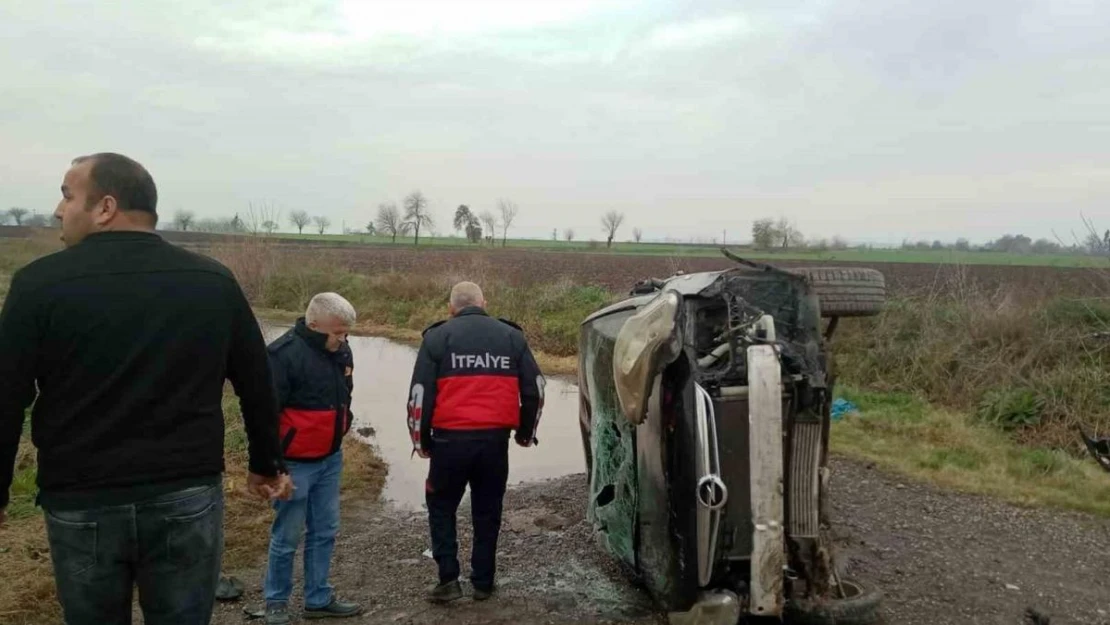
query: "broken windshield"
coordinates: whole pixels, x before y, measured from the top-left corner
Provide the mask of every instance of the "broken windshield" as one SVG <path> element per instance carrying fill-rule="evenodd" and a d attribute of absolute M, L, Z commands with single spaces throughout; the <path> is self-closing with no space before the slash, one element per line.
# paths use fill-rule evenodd
<path fill-rule="evenodd" d="M 635 561 L 633 537 L 636 519 L 637 489 L 635 470 L 636 460 L 633 443 L 635 426 L 623 417 L 613 377 L 613 350 L 619 330 L 636 311 L 625 310 L 595 319 L 585 326 L 582 342 L 583 373 L 591 419 L 591 454 L 594 459 L 590 481 L 590 499 L 586 517 L 601 534 L 600 538 L 608 550 L 632 566 Z"/>

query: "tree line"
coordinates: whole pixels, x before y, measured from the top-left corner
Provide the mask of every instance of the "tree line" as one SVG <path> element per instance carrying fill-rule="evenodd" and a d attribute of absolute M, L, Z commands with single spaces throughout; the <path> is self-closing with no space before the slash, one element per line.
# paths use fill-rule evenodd
<path fill-rule="evenodd" d="M 901 249 L 916 251 L 938 251 L 942 250 L 996 252 L 1025 255 L 1076 254 L 1110 255 L 1110 229 L 1100 234 L 1089 220 L 1083 219 L 1086 233 L 1083 237 L 1073 236 L 1076 242 L 1070 245 L 1044 238 L 1034 240 L 1022 234 L 1007 234 L 982 245 L 972 245 L 967 238 L 959 238 L 954 242 L 948 243 L 938 240 L 903 241 Z M 785 218 L 778 219 L 762 218 L 752 223 L 752 247 L 761 250 L 811 250 L 818 251 L 847 249 L 852 246 L 841 237 L 823 238 L 808 241 L 797 226 Z"/>
<path fill-rule="evenodd" d="M 1070 245 L 1044 238 L 1033 239 L 1023 234 L 1007 234 L 985 244 L 974 246 L 965 237 L 949 243 L 938 240 L 903 241 L 901 248 L 910 251 L 939 251 L 943 250 L 997 252 L 1022 255 L 1084 254 L 1110 256 L 1110 228 L 1100 233 L 1091 221 L 1083 218 L 1086 233 L 1082 236 L 1073 235 L 1074 243 Z M 250 202 L 244 216 L 237 213 L 231 217 L 198 219 L 193 211 L 177 209 L 172 216 L 171 226 L 177 230 L 235 234 L 275 233 L 280 227 L 281 212 L 271 204 Z M 435 227 L 428 200 L 421 191 L 417 190 L 404 197 L 400 208 L 394 201 L 379 204 L 377 215 L 366 225 L 366 234 L 390 236 L 394 243 L 399 236 L 413 236 L 414 244 L 419 244 L 420 234 Z M 752 223 L 751 246 L 759 250 L 844 250 L 851 246 L 840 236 L 808 240 L 797 226 L 786 218 L 759 218 Z M 457 206 L 452 223 L 455 231 L 463 234 L 468 242 L 495 245 L 498 232 L 504 248 L 507 244 L 507 234 L 519 212 L 518 203 L 502 197 L 497 203 L 497 214 L 488 209 L 478 213 L 465 204 Z M 0 213 L 0 225 L 48 227 L 55 223 L 51 217 L 20 207 L 12 207 Z M 310 215 L 306 210 L 293 210 L 289 216 L 290 223 L 301 235 L 310 224 L 318 235 L 325 235 L 333 223 L 326 215 Z M 624 213 L 611 209 L 601 216 L 600 223 L 606 238 L 606 247 L 610 248 L 625 220 Z M 577 236 L 574 228 L 565 228 L 562 237 L 569 243 Z M 632 229 L 632 241 L 642 242 L 643 230 L 637 227 Z M 552 229 L 552 240 L 558 240 L 558 229 Z"/>
<path fill-rule="evenodd" d="M 41 214 L 35 211 L 20 207 L 12 207 L 7 210 L 0 213 L 0 225 L 8 225 L 34 227 L 50 227 L 55 220 L 51 216 Z"/>
<path fill-rule="evenodd" d="M 389 236 L 394 243 L 400 237 L 412 236 L 415 244 L 419 244 L 420 235 L 434 229 L 438 223 L 430 211 L 428 199 L 419 189 L 405 196 L 400 203 L 389 201 L 379 204 L 376 215 L 361 229 L 344 233 L 365 233 L 372 236 Z M 280 211 L 265 203 L 257 205 L 252 203 L 243 217 L 237 213 L 229 218 L 214 218 L 198 219 L 193 211 L 179 209 L 174 212 L 170 226 L 176 230 L 234 234 L 273 233 L 280 229 Z M 456 232 L 461 233 L 469 243 L 496 245 L 499 238 L 502 247 L 507 246 L 508 233 L 520 211 L 519 205 L 511 199 L 502 198 L 497 201 L 495 210 L 476 211 L 466 204 L 461 204 L 456 208 L 451 224 Z M 314 233 L 325 235 L 332 224 L 329 218 L 299 209 L 288 214 L 289 223 L 301 235 L 310 224 Z M 601 229 L 606 239 L 606 247 L 611 247 L 625 219 L 624 213 L 610 209 L 600 217 Z M 576 232 L 573 228 L 565 228 L 562 237 L 569 242 L 575 240 Z M 643 230 L 637 227 L 632 229 L 632 241 L 639 242 L 643 239 Z M 552 240 L 558 240 L 558 229 L 552 231 Z"/>
<path fill-rule="evenodd" d="M 1089 220 L 1083 219 L 1087 233 L 1070 245 L 1044 238 L 1034 240 L 1022 234 L 1007 234 L 985 244 L 974 247 L 965 237 L 950 243 L 935 240 L 903 241 L 901 249 L 919 251 L 981 251 L 1028 255 L 1077 254 L 1110 255 L 1110 229 L 1100 233 Z M 376 216 L 366 225 L 366 234 L 390 236 L 394 243 L 399 236 L 413 236 L 414 244 L 419 244 L 420 234 L 434 228 L 436 222 L 429 209 L 428 199 L 419 189 L 404 197 L 400 207 L 394 202 L 380 203 Z M 243 217 L 238 212 L 230 218 L 212 218 L 198 219 L 192 211 L 179 209 L 174 212 L 171 223 L 178 230 L 216 233 L 271 234 L 280 229 L 281 213 L 272 204 L 251 202 Z M 486 209 L 479 214 L 463 203 L 456 208 L 452 222 L 455 231 L 463 234 L 468 242 L 495 245 L 498 232 L 504 248 L 507 244 L 507 234 L 519 212 L 519 205 L 511 199 L 502 198 L 497 201 L 497 213 Z M 844 250 L 851 246 L 840 236 L 808 240 L 797 226 L 786 218 L 759 218 L 752 223 L 751 246 L 759 250 Z M 0 225 L 49 227 L 53 221 L 50 217 L 21 207 L 12 207 L 0 213 Z M 293 210 L 289 216 L 290 223 L 301 235 L 310 224 L 318 235 L 325 235 L 332 224 L 326 215 L 310 215 L 306 210 Z M 606 247 L 610 248 L 625 220 L 624 212 L 609 210 L 600 217 L 601 228 L 606 237 Z M 562 237 L 569 243 L 577 236 L 574 228 L 565 228 Z M 642 242 L 643 230 L 637 227 L 632 229 L 632 241 Z M 552 240 L 558 240 L 558 229 L 552 229 Z"/>

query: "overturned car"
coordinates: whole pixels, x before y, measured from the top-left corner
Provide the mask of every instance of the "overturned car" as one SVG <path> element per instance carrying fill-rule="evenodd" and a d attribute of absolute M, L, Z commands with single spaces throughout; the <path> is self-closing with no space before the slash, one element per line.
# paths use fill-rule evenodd
<path fill-rule="evenodd" d="M 725 251 L 737 266 L 725 270 L 646 280 L 635 285 L 627 299 L 593 313 L 581 325 L 579 352 L 580 427 L 589 479 L 588 518 L 605 548 L 642 582 L 674 622 L 734 623 L 752 617 L 814 623 L 867 623 L 875 620 L 879 594 L 837 573 L 827 534 L 827 453 L 833 385 L 827 343 L 840 317 L 876 315 L 886 295 L 882 274 L 863 268 L 781 269 L 736 257 Z"/>

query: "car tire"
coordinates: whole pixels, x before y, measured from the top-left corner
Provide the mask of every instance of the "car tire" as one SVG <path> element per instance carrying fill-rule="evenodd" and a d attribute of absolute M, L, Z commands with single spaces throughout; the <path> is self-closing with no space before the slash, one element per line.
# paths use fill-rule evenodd
<path fill-rule="evenodd" d="M 886 298 L 885 277 L 877 270 L 868 268 L 817 267 L 792 269 L 788 271 L 808 277 L 818 298 L 822 317 L 863 317 L 877 315 L 881 311 Z"/>
<path fill-rule="evenodd" d="M 871 590 L 856 580 L 841 577 L 841 582 L 846 587 L 850 587 L 849 596 L 841 599 L 827 599 L 815 600 L 790 598 L 786 602 L 784 612 L 785 622 L 791 625 L 872 625 L 879 622 L 879 607 L 883 598 L 878 590 Z"/>

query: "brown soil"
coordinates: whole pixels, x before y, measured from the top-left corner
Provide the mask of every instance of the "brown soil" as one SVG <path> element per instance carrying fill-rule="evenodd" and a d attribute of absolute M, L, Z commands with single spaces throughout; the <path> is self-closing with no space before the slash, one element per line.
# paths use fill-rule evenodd
<path fill-rule="evenodd" d="M 691 272 L 721 270 L 736 265 L 722 256 L 677 256 L 626 254 L 584 251 L 564 252 L 512 248 L 504 249 L 444 249 L 432 247 L 388 246 L 325 243 L 304 240 L 284 239 L 276 243 L 283 256 L 299 259 L 306 263 L 321 262 L 369 274 L 392 272 L 424 274 L 460 273 L 482 281 L 494 277 L 512 284 L 529 284 L 565 279 L 575 284 L 600 286 L 621 293 L 627 292 L 637 281 L 650 277 L 665 278 L 678 271 Z M 855 262 L 835 261 L 836 265 L 871 267 L 883 272 L 889 293 L 897 295 L 966 293 L 978 289 L 990 293 L 1005 291 L 1018 298 L 1056 296 L 1097 297 L 1110 295 L 1110 267 L 1099 269 L 1070 267 L 881 262 Z M 191 240 L 179 240 L 176 232 L 173 239 L 183 246 L 207 252 L 214 244 L 201 233 L 190 233 Z M 761 260 L 782 267 L 811 266 L 829 264 L 818 260 L 781 260 Z"/>
<path fill-rule="evenodd" d="M 889 476 L 858 462 L 834 460 L 833 511 L 840 566 L 843 572 L 884 592 L 883 614 L 887 624 L 907 625 L 949 623 L 1020 624 L 1030 608 L 1050 618 L 1052 624 L 1110 624 L 1110 579 L 1105 574 L 1110 533 L 1110 521 L 1084 515 L 1018 508 L 987 499 L 942 491 Z M 422 596 L 434 581 L 434 562 L 421 554 L 429 545 L 424 513 L 397 512 L 377 503 L 348 503 L 332 575 L 342 595 L 365 604 L 367 612 L 355 622 L 424 624 L 437 622 L 546 624 L 551 623 L 663 623 L 665 617 L 651 614 L 650 603 L 594 544 L 584 521 L 584 475 L 512 488 L 507 496 L 499 572 L 500 593 L 487 603 L 474 603 L 468 596 L 448 607 L 431 606 Z M 245 600 L 219 606 L 214 624 L 242 623 L 244 606 L 259 606 L 261 573 L 258 568 L 234 572 L 248 584 Z M 461 560 L 465 576 L 469 546 L 468 503 L 464 500 L 459 519 Z"/>

